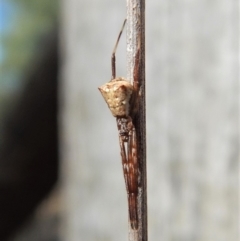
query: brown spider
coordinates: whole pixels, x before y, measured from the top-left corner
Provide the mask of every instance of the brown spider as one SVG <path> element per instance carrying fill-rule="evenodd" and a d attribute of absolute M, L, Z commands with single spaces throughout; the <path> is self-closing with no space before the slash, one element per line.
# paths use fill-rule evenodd
<path fill-rule="evenodd" d="M 138 37 L 138 45 L 137 52 L 135 58 L 135 62 L 133 78 L 133 85 L 126 79 L 122 77 L 116 77 L 115 56 L 116 49 L 123 30 L 126 22 L 126 18 L 120 32 L 112 54 L 111 64 L 112 66 L 112 77 L 110 81 L 98 88 L 99 89 L 114 117 L 116 117 L 117 124 L 119 135 L 121 153 L 123 169 L 126 186 L 128 197 L 129 217 L 131 225 L 131 228 L 135 230 L 138 229 L 138 211 L 137 204 L 139 177 L 139 171 L 138 154 L 136 134 L 134 123 L 133 124 L 134 117 L 138 109 L 139 91 L 139 66 L 140 44 L 140 34 Z"/>

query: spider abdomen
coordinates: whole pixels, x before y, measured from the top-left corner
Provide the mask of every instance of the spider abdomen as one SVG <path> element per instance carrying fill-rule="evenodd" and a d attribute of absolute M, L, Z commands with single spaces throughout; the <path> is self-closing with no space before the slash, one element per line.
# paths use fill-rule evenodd
<path fill-rule="evenodd" d="M 106 102 L 114 117 L 125 117 L 129 116 L 130 108 L 130 101 L 132 94 L 133 90 L 133 86 L 131 85 L 129 81 L 121 77 L 117 78 L 116 78 L 109 82 L 99 87 L 99 89 L 102 95 Z"/>

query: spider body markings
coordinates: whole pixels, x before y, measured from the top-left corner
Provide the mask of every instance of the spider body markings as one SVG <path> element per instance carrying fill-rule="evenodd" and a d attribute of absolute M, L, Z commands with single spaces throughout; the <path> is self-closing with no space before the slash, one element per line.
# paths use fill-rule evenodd
<path fill-rule="evenodd" d="M 119 135 L 120 149 L 124 176 L 128 198 L 129 217 L 132 230 L 138 230 L 138 209 L 137 207 L 138 203 L 137 199 L 138 195 L 138 186 L 140 178 L 138 158 L 138 150 L 137 145 L 136 130 L 133 122 L 138 108 L 139 92 L 139 66 L 140 44 L 140 34 L 138 37 L 138 46 L 135 58 L 135 63 L 133 77 L 133 85 L 126 79 L 122 77 L 116 77 L 115 56 L 116 49 L 124 27 L 126 22 L 125 19 L 112 54 L 112 79 L 108 82 L 100 87 L 99 88 L 100 91 L 114 117 L 116 117 L 118 131 Z"/>

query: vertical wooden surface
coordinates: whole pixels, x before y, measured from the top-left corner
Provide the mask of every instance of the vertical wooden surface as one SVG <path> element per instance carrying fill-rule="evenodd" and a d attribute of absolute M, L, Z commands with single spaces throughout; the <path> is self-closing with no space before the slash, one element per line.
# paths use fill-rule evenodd
<path fill-rule="evenodd" d="M 148 2 L 146 13 L 146 45 L 147 107 L 148 185 L 148 222 L 149 240 L 178 241 L 237 241 L 239 225 L 239 186 L 238 182 L 239 170 L 238 162 L 239 152 L 239 122 L 238 45 L 238 4 L 235 0 L 191 1 L 155 1 Z M 114 120 L 96 88 L 111 78 L 110 58 L 116 37 L 126 13 L 125 1 L 92 1 L 62 0 L 62 29 L 61 33 L 62 61 L 60 104 L 61 157 L 62 161 L 61 181 L 63 189 L 62 197 L 64 210 L 62 218 L 63 222 L 61 230 L 64 241 L 127 240 L 127 202 L 118 143 L 118 135 Z M 121 41 L 117 53 L 117 76 L 130 75 L 126 69 L 126 55 L 124 41 Z"/>

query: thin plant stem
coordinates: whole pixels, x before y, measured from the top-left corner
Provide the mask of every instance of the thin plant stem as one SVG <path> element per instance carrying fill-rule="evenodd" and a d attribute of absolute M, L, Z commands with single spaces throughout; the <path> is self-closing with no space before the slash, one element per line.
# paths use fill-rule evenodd
<path fill-rule="evenodd" d="M 127 6 L 127 70 L 128 78 L 133 84 L 133 81 L 135 58 L 138 46 L 138 39 L 140 33 L 140 61 L 139 80 L 140 90 L 141 94 L 139 102 L 139 109 L 136 116 L 135 121 L 137 137 L 140 178 L 138 200 L 139 228 L 134 231 L 129 223 L 129 241 L 148 241 L 147 218 L 147 188 L 146 155 L 146 126 L 145 93 L 145 0 L 126 0 Z"/>

